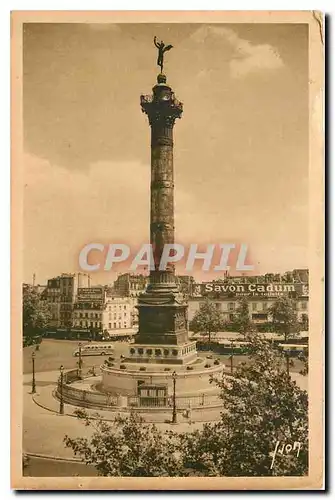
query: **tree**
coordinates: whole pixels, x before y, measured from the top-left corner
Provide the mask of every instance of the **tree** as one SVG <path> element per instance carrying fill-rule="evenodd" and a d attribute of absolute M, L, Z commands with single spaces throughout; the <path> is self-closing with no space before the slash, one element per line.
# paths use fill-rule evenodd
<path fill-rule="evenodd" d="M 40 294 L 33 288 L 29 288 L 24 291 L 23 298 L 23 335 L 30 338 L 40 334 L 47 328 L 51 318 L 50 306 L 45 301 L 41 300 Z"/>
<path fill-rule="evenodd" d="M 296 302 L 288 297 L 281 297 L 276 300 L 270 309 L 270 313 L 272 318 L 272 323 L 275 333 L 279 334 L 284 336 L 285 344 L 291 334 L 296 335 L 300 333 L 301 325 L 298 320 L 296 309 Z M 290 356 L 288 351 L 285 351 L 286 367 L 288 374 L 292 365 L 293 367 L 293 361 L 291 361 Z"/>
<path fill-rule="evenodd" d="M 183 465 L 180 452 L 178 450 L 178 435 L 172 432 L 160 432 L 154 424 L 146 424 L 142 418 L 135 413 L 131 413 L 129 417 L 123 417 L 118 415 L 113 423 L 104 421 L 97 414 L 96 419 L 89 418 L 85 410 L 76 410 L 77 417 L 84 422 L 86 426 L 91 426 L 95 429 L 91 438 L 79 438 L 73 439 L 68 436 L 64 438 L 65 445 L 73 450 L 75 455 L 82 457 L 87 464 L 94 464 L 100 476 L 130 476 L 134 477 L 167 476 L 179 476 L 184 475 Z"/>
<path fill-rule="evenodd" d="M 308 331 L 309 327 L 309 319 L 307 314 L 305 312 L 301 317 L 301 330 L 304 331 Z"/>
<path fill-rule="evenodd" d="M 253 329 L 253 325 L 249 313 L 249 307 L 247 299 L 244 296 L 239 302 L 233 322 L 236 326 L 237 331 L 243 335 L 252 329 Z"/>
<path fill-rule="evenodd" d="M 195 333 L 199 332 L 208 335 L 208 342 L 211 343 L 211 334 L 220 331 L 224 324 L 222 313 L 218 309 L 214 303 L 208 298 L 206 298 L 205 302 L 201 304 L 201 306 L 191 321 L 189 326 L 191 331 L 195 332 Z"/>
<path fill-rule="evenodd" d="M 274 330 L 277 334 L 283 335 L 286 343 L 290 335 L 295 334 L 299 334 L 301 326 L 298 321 L 296 309 L 296 301 L 287 297 L 279 297 L 270 308 L 270 313 L 272 318 L 272 322 Z"/>
<path fill-rule="evenodd" d="M 250 360 L 248 364 L 243 363 L 237 367 L 234 377 L 226 377 L 212 380 L 220 387 L 224 410 L 218 423 L 206 424 L 203 430 L 181 436 L 181 447 L 184 451 L 184 464 L 190 464 L 204 475 L 215 476 L 262 476 L 305 475 L 308 469 L 308 399 L 306 391 L 301 390 L 282 367 L 282 353 L 265 340 L 258 333 L 246 333 L 245 339 L 249 345 Z M 293 447 L 295 442 L 300 444 L 299 457 L 297 451 L 273 455 L 279 440 L 280 446 L 289 444 Z"/>
<path fill-rule="evenodd" d="M 234 377 L 226 377 L 212 380 L 219 386 L 224 409 L 219 422 L 205 424 L 202 429 L 190 433 L 162 432 L 154 425 L 145 423 L 135 412 L 128 417 L 117 416 L 113 423 L 102 421 L 100 417 L 90 418 L 84 410 L 76 410 L 78 418 L 95 429 L 91 438 L 74 438 L 65 436 L 64 443 L 89 464 L 93 464 L 97 468 L 99 475 L 108 476 L 207 476 L 297 476 L 306 474 L 308 469 L 308 394 L 299 388 L 282 367 L 283 353 L 268 343 L 259 333 L 247 332 L 245 339 L 249 346 L 250 362 L 238 366 Z M 280 447 L 291 444 L 291 451 L 286 453 L 275 452 L 279 441 Z M 295 443 L 299 444 L 299 453 L 292 449 Z"/>
<path fill-rule="evenodd" d="M 300 354 L 299 353 L 298 359 L 302 362 L 303 366 L 301 370 L 299 372 L 300 374 L 305 376 L 308 374 L 309 368 L 309 363 L 308 348 L 304 348 Z"/>

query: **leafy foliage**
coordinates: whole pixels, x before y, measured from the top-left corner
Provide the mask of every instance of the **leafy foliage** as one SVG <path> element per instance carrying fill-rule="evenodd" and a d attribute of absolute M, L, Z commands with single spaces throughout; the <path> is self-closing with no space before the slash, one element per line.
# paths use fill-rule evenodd
<path fill-rule="evenodd" d="M 296 309 L 296 302 L 288 297 L 279 297 L 273 304 L 270 309 L 274 331 L 279 334 L 284 336 L 286 342 L 290 335 L 298 334 L 300 332 L 301 326 L 298 321 Z"/>
<path fill-rule="evenodd" d="M 72 439 L 66 435 L 64 439 L 66 446 L 72 448 L 75 454 L 83 457 L 86 463 L 95 465 L 100 476 L 128 476 L 139 477 L 162 476 L 178 476 L 183 475 L 182 463 L 177 445 L 177 435 L 168 431 L 164 433 L 158 430 L 154 424 L 146 424 L 142 418 L 135 413 L 131 413 L 129 417 L 123 417 L 118 415 L 112 424 L 104 421 L 97 415 L 97 420 L 90 419 L 84 410 L 77 410 L 77 417 L 84 421 L 85 425 L 94 427 L 94 432 L 91 439 L 83 438 Z"/>
<path fill-rule="evenodd" d="M 242 363 L 237 368 L 234 377 L 225 377 L 213 380 L 220 386 L 224 409 L 219 423 L 205 425 L 203 432 L 196 432 L 182 438 L 185 451 L 184 460 L 188 463 L 193 463 L 207 475 L 238 476 L 304 475 L 308 468 L 308 399 L 306 391 L 301 390 L 283 368 L 283 354 L 264 340 L 260 335 L 253 332 L 246 334 L 245 339 L 249 344 L 250 360 L 248 364 Z M 287 444 L 301 443 L 301 450 L 298 458 L 295 453 L 276 455 L 273 468 L 271 468 L 272 457 L 277 441 Z"/>
<path fill-rule="evenodd" d="M 250 331 L 254 331 L 254 327 L 251 321 L 249 313 L 249 307 L 247 299 L 243 297 L 239 302 L 234 318 L 233 322 L 236 330 L 243 335 Z"/>
<path fill-rule="evenodd" d="M 189 326 L 192 331 L 196 333 L 199 332 L 205 335 L 208 335 L 208 341 L 211 342 L 211 334 L 220 331 L 220 329 L 224 327 L 224 322 L 222 314 L 218 309 L 215 304 L 210 299 L 206 298 L 205 302 L 201 306 L 201 307 L 196 313 L 191 321 Z"/>
<path fill-rule="evenodd" d="M 260 334 L 251 331 L 244 334 L 245 341 L 249 343 L 249 362 L 238 364 L 234 377 L 225 375 L 218 379 L 213 378 L 212 382 L 218 385 L 223 403 L 223 411 L 219 422 L 205 424 L 201 430 L 179 434 L 172 431 L 161 432 L 155 425 L 145 423 L 143 419 L 134 413 L 125 418 L 118 415 L 114 423 L 108 423 L 101 420 L 89 418 L 85 411 L 79 409 L 76 416 L 95 429 L 91 439 L 65 437 L 65 445 L 73 449 L 74 453 L 84 458 L 87 464 L 95 465 L 100 475 L 109 476 L 261 476 L 305 475 L 308 470 L 308 401 L 307 392 L 300 389 L 283 367 L 283 352 L 266 341 Z M 277 441 L 282 445 L 300 443 L 299 457 L 296 452 L 277 454 L 272 460 Z"/>
<path fill-rule="evenodd" d="M 24 336 L 31 337 L 35 335 L 41 334 L 48 325 L 51 318 L 51 314 L 49 306 L 45 301 L 41 300 L 40 294 L 33 288 L 29 288 L 24 292 L 23 297 L 23 332 Z"/>
<path fill-rule="evenodd" d="M 306 376 L 308 374 L 309 364 L 308 349 L 304 348 L 302 352 L 299 354 L 298 359 L 303 363 L 303 367 L 300 371 L 299 373 L 302 375 Z"/>

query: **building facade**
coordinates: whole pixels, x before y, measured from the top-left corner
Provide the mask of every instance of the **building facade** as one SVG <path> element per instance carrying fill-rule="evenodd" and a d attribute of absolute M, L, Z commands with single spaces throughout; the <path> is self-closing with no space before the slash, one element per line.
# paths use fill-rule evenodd
<path fill-rule="evenodd" d="M 105 308 L 103 314 L 103 327 L 105 332 L 107 331 L 110 336 L 111 336 L 120 330 L 130 330 L 133 326 L 133 318 L 134 300 L 130 297 L 124 297 L 113 295 L 106 297 L 106 301 Z"/>
<path fill-rule="evenodd" d="M 144 275 L 140 274 L 130 273 L 125 273 L 118 276 L 114 283 L 113 290 L 116 295 L 123 297 L 138 297 L 145 289 L 148 282 L 148 277 Z"/>
<path fill-rule="evenodd" d="M 206 299 L 210 298 L 222 314 L 224 320 L 228 322 L 232 322 L 237 308 L 241 299 L 245 298 L 248 302 L 250 319 L 256 324 L 267 323 L 271 321 L 270 308 L 278 298 L 285 296 L 293 299 L 296 308 L 298 321 L 305 325 L 308 325 L 309 289 L 308 282 L 303 282 L 299 280 L 292 282 L 286 282 L 282 280 L 271 282 L 266 282 L 259 279 L 260 277 L 250 277 L 258 280 L 241 280 L 239 276 L 238 280 L 212 281 L 214 282 L 196 284 L 193 288 L 192 293 L 188 298 L 189 304 L 189 321 L 191 321 Z"/>
<path fill-rule="evenodd" d="M 84 287 L 78 288 L 76 299 L 73 308 L 73 327 L 87 329 L 97 332 L 102 332 L 104 328 L 104 313 L 106 305 L 106 291 L 104 286 L 97 286 L 93 287 Z"/>

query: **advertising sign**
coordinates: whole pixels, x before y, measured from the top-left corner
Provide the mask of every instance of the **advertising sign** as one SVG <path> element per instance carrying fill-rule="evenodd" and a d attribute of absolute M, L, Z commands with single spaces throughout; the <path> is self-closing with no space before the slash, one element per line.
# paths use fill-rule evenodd
<path fill-rule="evenodd" d="M 78 288 L 77 299 L 82 302 L 100 302 L 104 300 L 104 288 L 102 287 L 94 287 L 90 288 Z"/>
<path fill-rule="evenodd" d="M 225 297 L 241 297 L 245 296 L 249 297 L 256 296 L 270 297 L 289 296 L 293 297 L 300 296 L 308 296 L 308 284 L 294 283 L 266 283 L 262 284 L 254 283 L 227 283 L 212 282 L 208 283 L 195 284 L 193 287 L 193 296 L 198 297 L 206 296 Z"/>

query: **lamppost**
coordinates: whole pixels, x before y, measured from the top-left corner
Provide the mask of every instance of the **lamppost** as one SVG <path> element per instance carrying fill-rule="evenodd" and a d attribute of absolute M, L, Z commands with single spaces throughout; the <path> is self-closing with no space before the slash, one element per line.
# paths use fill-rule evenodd
<path fill-rule="evenodd" d="M 177 423 L 177 419 L 176 404 L 176 384 L 177 374 L 175 370 L 172 374 L 173 384 L 173 408 L 172 419 L 172 423 Z"/>
<path fill-rule="evenodd" d="M 231 374 L 233 374 L 233 363 L 234 347 L 234 343 L 235 342 L 231 341 L 231 351 L 230 362 L 231 370 Z"/>
<path fill-rule="evenodd" d="M 77 374 L 80 379 L 82 378 L 82 351 L 81 349 L 82 345 L 80 341 L 78 345 L 79 351 L 79 355 L 78 368 L 78 372 Z"/>
<path fill-rule="evenodd" d="M 34 394 L 36 393 L 36 389 L 35 374 L 35 352 L 36 351 L 32 352 L 32 385 L 32 389 L 31 393 Z"/>
<path fill-rule="evenodd" d="M 63 384 L 64 372 L 63 374 L 64 368 L 62 364 L 60 367 L 60 405 L 59 412 L 62 416 L 64 413 L 64 409 L 63 392 Z"/>

